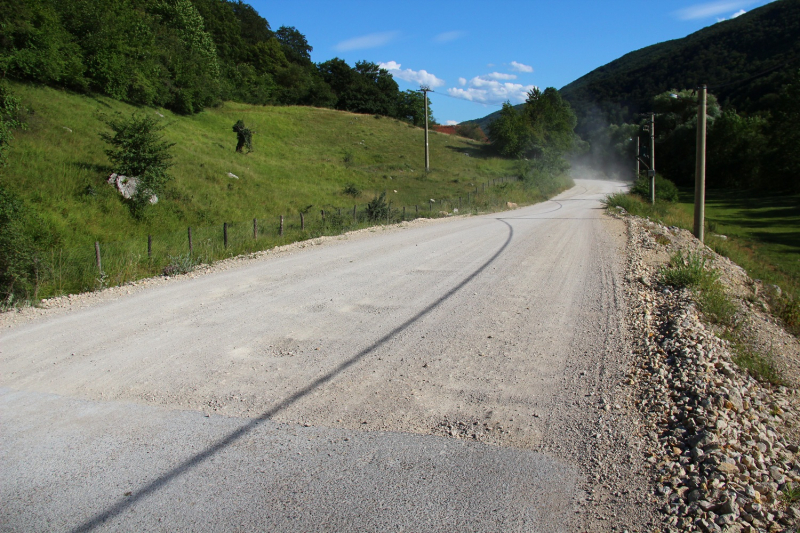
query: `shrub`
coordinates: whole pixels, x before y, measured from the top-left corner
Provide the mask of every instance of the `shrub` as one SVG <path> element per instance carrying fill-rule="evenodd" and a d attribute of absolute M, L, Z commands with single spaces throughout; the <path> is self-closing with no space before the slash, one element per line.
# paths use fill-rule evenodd
<path fill-rule="evenodd" d="M 655 179 L 655 192 L 656 200 L 661 200 L 669 202 L 676 202 L 678 199 L 678 190 L 674 183 L 658 174 Z M 646 200 L 650 199 L 650 178 L 646 177 L 642 177 L 635 182 L 631 190 L 632 193 L 640 196 Z"/>
<path fill-rule="evenodd" d="M 354 183 L 348 183 L 343 190 L 343 194 L 356 198 L 360 196 L 362 191 L 356 187 Z"/>
<path fill-rule="evenodd" d="M 389 207 L 385 200 L 386 195 L 385 191 L 378 196 L 376 196 L 367 204 L 366 211 L 367 216 L 370 221 L 376 221 L 385 220 L 389 213 Z"/>
<path fill-rule="evenodd" d="M 7 162 L 7 151 L 11 141 L 13 140 L 13 129 L 25 128 L 25 124 L 21 117 L 23 110 L 18 98 L 11 91 L 4 82 L 0 84 L 0 167 L 4 167 Z"/>
<path fill-rule="evenodd" d="M 112 163 L 115 172 L 138 179 L 138 186 L 131 205 L 133 214 L 138 217 L 142 215 L 145 208 L 149 205 L 151 196 L 163 194 L 166 185 L 172 178 L 168 172 L 172 156 L 169 151 L 175 144 L 164 141 L 161 132 L 165 129 L 164 125 L 158 123 L 154 118 L 134 113 L 127 119 L 117 115 L 112 118 L 106 118 L 105 122 L 115 134 L 100 133 L 100 138 L 110 144 L 111 148 L 105 151 Z"/>
<path fill-rule="evenodd" d="M 15 195 L 0 185 L 0 307 L 4 308 L 9 307 L 16 302 L 35 298 L 38 287 L 39 271 L 41 267 L 39 255 L 41 239 L 48 234 L 40 227 L 40 222 Z"/>

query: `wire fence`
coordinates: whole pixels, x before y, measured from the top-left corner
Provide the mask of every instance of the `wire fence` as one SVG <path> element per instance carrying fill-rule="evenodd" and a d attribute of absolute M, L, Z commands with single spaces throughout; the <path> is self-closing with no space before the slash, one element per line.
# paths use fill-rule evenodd
<path fill-rule="evenodd" d="M 370 209 L 369 204 L 354 204 L 352 208 L 338 208 L 285 215 L 256 216 L 252 219 L 189 227 L 181 230 L 121 241 L 97 242 L 77 248 L 51 250 L 38 269 L 37 296 L 44 298 L 120 285 L 154 275 L 174 275 L 189 272 L 199 265 L 222 259 L 269 249 L 274 247 L 323 236 L 336 235 L 371 226 L 397 223 L 422 218 L 435 218 L 496 209 L 504 205 L 519 177 L 504 177 L 485 182 L 461 197 L 432 200 L 412 205 L 393 205 L 390 201 L 380 209 Z"/>

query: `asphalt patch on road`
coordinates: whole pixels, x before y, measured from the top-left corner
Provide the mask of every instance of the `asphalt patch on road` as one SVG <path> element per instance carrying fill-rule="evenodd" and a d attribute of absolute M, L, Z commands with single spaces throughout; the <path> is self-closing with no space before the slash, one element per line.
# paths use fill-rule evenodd
<path fill-rule="evenodd" d="M 539 453 L 441 437 L 392 432 L 367 432 L 263 422 L 239 439 L 160 486 L 158 490 L 141 493 L 142 488 L 249 422 L 242 419 L 118 402 L 95 402 L 0 388 L 0 479 L 0 522 L 7 531 L 143 530 L 401 531 L 563 531 L 574 511 L 575 469 Z M 105 521 L 94 519 L 127 498 L 132 499 L 122 513 L 112 514 Z"/>

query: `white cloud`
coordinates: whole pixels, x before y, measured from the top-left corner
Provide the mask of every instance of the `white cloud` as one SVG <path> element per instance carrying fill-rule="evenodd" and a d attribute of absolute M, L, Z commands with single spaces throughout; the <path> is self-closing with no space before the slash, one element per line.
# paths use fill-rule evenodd
<path fill-rule="evenodd" d="M 743 9 L 741 9 L 735 13 L 732 16 L 731 14 L 731 18 L 736 18 L 746 13 L 747 13 L 747 11 Z"/>
<path fill-rule="evenodd" d="M 495 80 L 512 80 L 517 79 L 517 76 L 513 74 L 502 73 L 496 72 L 492 72 L 484 77 L 489 78 Z"/>
<path fill-rule="evenodd" d="M 424 70 L 415 71 L 411 69 L 401 69 L 401 64 L 394 61 L 390 61 L 385 63 L 380 63 L 378 67 L 385 69 L 391 73 L 393 77 L 406 81 L 422 85 L 426 85 L 432 87 L 440 87 L 445 85 L 445 81 Z"/>
<path fill-rule="evenodd" d="M 514 61 L 512 61 L 510 65 L 511 65 L 512 70 L 517 71 L 515 72 L 532 73 L 533 71 L 533 67 Z"/>
<path fill-rule="evenodd" d="M 679 10 L 674 13 L 680 20 L 690 20 L 706 18 L 719 15 L 735 10 L 740 9 L 753 3 L 753 0 L 723 0 L 719 1 L 695 5 Z"/>
<path fill-rule="evenodd" d="M 438 35 L 433 39 L 437 42 L 444 43 L 453 41 L 465 36 L 467 32 L 459 31 L 448 31 L 450 32 L 445 32 Z"/>
<path fill-rule="evenodd" d="M 531 85 L 525 85 L 507 82 L 503 83 L 496 79 L 492 79 L 490 74 L 486 76 L 478 76 L 469 80 L 469 85 L 466 89 L 458 88 L 448 88 L 447 91 L 450 96 L 484 104 L 501 104 L 504 102 L 509 101 L 515 104 L 524 102 L 527 98 L 527 93 L 537 86 Z"/>
<path fill-rule="evenodd" d="M 458 78 L 458 82 L 461 86 L 465 86 L 467 82 L 467 81 L 465 78 L 461 77 Z"/>
<path fill-rule="evenodd" d="M 386 45 L 401 34 L 396 31 L 391 32 L 375 33 L 354 38 L 343 41 L 334 46 L 334 50 L 341 52 L 356 50 L 374 48 Z"/>
<path fill-rule="evenodd" d="M 447 120 L 445 123 L 445 125 L 452 126 L 459 124 L 459 122 L 454 120 Z"/>

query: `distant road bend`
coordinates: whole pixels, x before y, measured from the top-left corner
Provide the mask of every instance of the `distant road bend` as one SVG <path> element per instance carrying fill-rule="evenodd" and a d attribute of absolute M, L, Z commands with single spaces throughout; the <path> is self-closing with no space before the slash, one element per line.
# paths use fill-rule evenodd
<path fill-rule="evenodd" d="M 611 531 L 612 526 L 641 524 L 642 480 L 634 473 L 638 455 L 624 415 L 610 415 L 596 408 L 624 376 L 630 348 L 624 317 L 624 224 L 605 215 L 600 200 L 623 187 L 617 182 L 576 180 L 576 186 L 550 201 L 517 210 L 357 234 L 196 277 L 185 277 L 75 310 L 48 314 L 0 330 L 0 528 L 4 531 L 112 531 L 262 530 L 277 531 Z M 618 444 L 604 449 L 595 438 L 602 431 L 615 436 Z M 599 484 L 607 468 L 618 475 Z"/>

